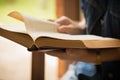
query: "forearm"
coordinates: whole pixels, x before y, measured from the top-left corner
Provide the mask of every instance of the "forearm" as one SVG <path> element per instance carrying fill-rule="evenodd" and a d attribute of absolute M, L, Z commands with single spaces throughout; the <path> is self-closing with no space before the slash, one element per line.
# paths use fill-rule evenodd
<path fill-rule="evenodd" d="M 84 30 L 86 29 L 86 23 L 85 19 L 83 19 L 78 23 L 81 29 Z"/>
<path fill-rule="evenodd" d="M 86 34 L 86 23 L 85 19 L 82 19 L 78 24 L 80 27 L 82 33 L 80 34 Z"/>

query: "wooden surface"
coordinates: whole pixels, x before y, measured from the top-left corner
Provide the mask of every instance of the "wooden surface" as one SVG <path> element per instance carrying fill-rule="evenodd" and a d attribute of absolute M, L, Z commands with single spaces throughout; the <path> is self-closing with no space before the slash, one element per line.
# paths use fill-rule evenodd
<path fill-rule="evenodd" d="M 45 62 L 45 54 L 38 52 L 32 52 L 32 75 L 31 79 L 34 80 L 44 80 L 44 76 Z"/>
<path fill-rule="evenodd" d="M 119 56 L 120 55 L 120 48 L 111 48 L 110 49 L 108 48 L 108 49 L 99 49 L 100 50 L 92 49 L 92 50 L 90 50 L 89 51 L 85 49 L 81 49 L 81 52 L 80 53 L 74 54 L 73 55 L 72 54 L 69 57 L 68 54 L 64 54 L 64 56 L 63 56 L 63 54 L 57 54 L 57 56 L 56 57 L 61 57 L 61 56 L 64 57 L 66 60 L 70 60 L 71 59 L 71 60 L 74 59 L 75 60 L 78 61 L 82 59 L 81 56 L 79 56 L 81 53 L 84 53 L 84 54 L 95 54 L 95 56 L 93 56 L 94 58 L 92 58 L 88 60 L 91 60 L 94 59 L 92 62 L 96 62 L 96 53 L 98 53 L 99 52 L 101 54 L 101 62 L 100 63 L 102 62 L 107 61 L 107 60 L 110 61 L 111 60 L 111 61 L 114 61 L 117 58 L 119 60 L 120 59 L 120 56 Z M 46 62 L 44 61 L 46 59 L 44 58 L 45 56 L 44 56 L 45 54 L 39 52 L 34 52 L 32 53 L 32 80 L 44 80 L 44 74 L 46 74 L 44 72 L 45 65 L 44 62 Z M 112 57 L 111 58 L 114 58 L 114 59 L 110 59 L 110 57 L 109 57 L 111 55 Z M 63 66 L 60 66 L 62 70 L 63 69 Z M 102 56 L 102 54 L 107 54 Z M 86 60 L 86 59 L 83 58 L 84 60 L 83 61 Z M 113 53 L 115 54 L 113 55 Z M 108 56 L 107 58 L 106 56 Z M 108 56 L 109 53 L 109 56 Z M 115 52 L 115 53 L 114 52 Z M 104 59 L 103 58 L 104 58 Z M 94 61 L 95 60 L 95 61 Z"/>
<path fill-rule="evenodd" d="M 80 12 L 79 4 L 79 0 L 56 0 L 56 11 L 57 17 L 66 16 L 74 20 L 78 20 L 77 21 L 81 18 L 79 17 L 80 15 L 79 10 Z"/>

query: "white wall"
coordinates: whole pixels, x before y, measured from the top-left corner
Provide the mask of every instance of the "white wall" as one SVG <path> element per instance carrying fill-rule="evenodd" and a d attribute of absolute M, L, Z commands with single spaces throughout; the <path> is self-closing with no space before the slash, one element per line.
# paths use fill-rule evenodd
<path fill-rule="evenodd" d="M 28 50 L 24 47 L 18 44 L 4 38 L 0 37 L 0 80 L 31 80 L 31 53 L 27 51 Z M 58 61 L 57 63 L 57 58 L 56 58 L 46 55 L 46 59 L 45 64 L 46 65 L 45 70 L 45 80 L 57 80 L 57 67 Z"/>
<path fill-rule="evenodd" d="M 31 53 L 29 52 L 27 52 L 26 48 L 23 47 L 13 42 L 6 39 L 0 37 L 0 80 L 30 80 L 31 70 L 31 60 L 30 62 L 31 58 Z"/>

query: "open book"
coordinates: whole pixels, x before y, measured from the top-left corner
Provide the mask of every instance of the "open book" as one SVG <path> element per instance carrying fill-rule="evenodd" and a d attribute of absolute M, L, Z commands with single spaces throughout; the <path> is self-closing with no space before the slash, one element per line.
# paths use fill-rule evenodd
<path fill-rule="evenodd" d="M 73 35 L 58 33 L 57 31 L 57 27 L 60 26 L 56 23 L 52 22 L 45 20 L 47 21 L 37 19 L 33 17 L 23 14 L 19 12 L 14 11 L 8 14 L 8 15 L 21 21 L 24 22 L 26 28 L 26 32 L 25 33 L 21 32 L 12 31 L 3 27 L 6 25 L 0 25 L 0 36 L 4 37 L 13 41 L 17 43 L 26 47 L 26 48 L 35 50 L 38 49 L 46 49 L 63 48 L 92 48 L 90 49 L 99 48 L 115 48 L 120 47 L 120 41 L 119 39 L 109 38 L 102 37 L 93 35 Z"/>

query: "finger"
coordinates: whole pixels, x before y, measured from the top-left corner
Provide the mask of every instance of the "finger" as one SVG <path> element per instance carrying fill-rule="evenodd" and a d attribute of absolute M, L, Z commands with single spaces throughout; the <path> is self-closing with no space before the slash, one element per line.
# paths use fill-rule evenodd
<path fill-rule="evenodd" d="M 67 33 L 68 32 L 66 28 L 67 26 L 68 25 L 63 25 L 59 27 L 58 27 L 57 31 L 61 33 Z"/>
<path fill-rule="evenodd" d="M 64 16 L 63 16 L 59 18 L 58 18 L 55 22 L 62 25 L 67 25 L 71 23 L 71 20 L 68 18 Z"/>

